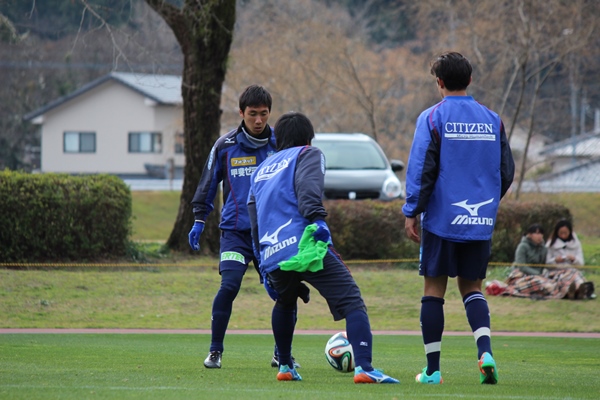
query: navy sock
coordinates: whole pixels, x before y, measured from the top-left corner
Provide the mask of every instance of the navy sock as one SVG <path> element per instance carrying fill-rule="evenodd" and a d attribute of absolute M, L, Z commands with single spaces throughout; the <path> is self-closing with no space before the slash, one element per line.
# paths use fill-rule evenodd
<path fill-rule="evenodd" d="M 444 329 L 444 315 L 443 306 L 445 302 L 443 298 L 428 296 L 423 296 L 421 302 L 421 309 L 420 320 L 423 339 L 427 361 L 427 375 L 431 375 L 436 371 L 440 371 L 441 342 Z"/>
<path fill-rule="evenodd" d="M 465 308 L 467 318 L 472 330 L 478 349 L 478 357 L 479 359 L 484 352 L 488 352 L 492 356 L 490 330 L 490 316 L 488 304 L 482 293 L 478 292 L 471 292 L 464 296 L 463 301 Z"/>
<path fill-rule="evenodd" d="M 293 363 L 291 360 L 291 350 L 296 320 L 297 311 L 297 307 L 291 308 L 286 308 L 280 305 L 279 302 L 276 302 L 272 312 L 272 327 L 280 365 L 287 365 L 291 368 L 293 368 Z"/>
<path fill-rule="evenodd" d="M 214 299 L 212 307 L 211 324 L 211 329 L 212 335 L 211 340 L 210 351 L 224 351 L 223 342 L 232 311 L 233 302 L 239 292 L 244 273 L 244 271 L 222 271 L 221 278 L 221 285 Z"/>
<path fill-rule="evenodd" d="M 294 326 L 294 328 L 297 322 L 297 306 L 295 310 Z M 274 353 L 276 356 L 278 352 L 277 348 L 277 345 L 275 343 L 274 348 Z"/>
<path fill-rule="evenodd" d="M 352 311 L 346 315 L 346 330 L 349 342 L 352 346 L 356 366 L 360 366 L 364 371 L 373 371 L 372 363 L 372 333 L 368 316 L 364 308 Z"/>

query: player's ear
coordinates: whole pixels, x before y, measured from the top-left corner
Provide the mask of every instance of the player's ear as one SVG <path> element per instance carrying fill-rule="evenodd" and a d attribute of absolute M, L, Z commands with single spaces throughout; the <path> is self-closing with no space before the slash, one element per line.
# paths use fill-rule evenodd
<path fill-rule="evenodd" d="M 444 89 L 444 83 L 442 79 L 438 77 L 439 78 L 436 78 L 437 83 L 440 88 L 443 89 Z"/>

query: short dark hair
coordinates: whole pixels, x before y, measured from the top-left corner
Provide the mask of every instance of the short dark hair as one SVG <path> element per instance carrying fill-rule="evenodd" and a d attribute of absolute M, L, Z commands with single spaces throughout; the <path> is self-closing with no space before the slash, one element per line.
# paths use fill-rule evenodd
<path fill-rule="evenodd" d="M 239 108 L 243 113 L 247 107 L 253 107 L 266 106 L 271 112 L 272 102 L 272 98 L 270 94 L 263 86 L 257 85 L 251 85 L 246 88 L 242 93 L 239 98 Z"/>
<path fill-rule="evenodd" d="M 275 124 L 274 128 L 277 150 L 283 150 L 288 148 L 310 144 L 315 135 L 313 126 L 310 120 L 304 114 L 297 112 L 289 112 L 282 115 Z"/>
<path fill-rule="evenodd" d="M 431 64 L 431 74 L 436 77 L 441 79 L 444 83 L 445 87 L 450 91 L 457 91 L 466 89 L 470 83 L 472 71 L 472 67 L 468 59 L 459 53 L 455 52 L 446 52 L 437 57 Z"/>
<path fill-rule="evenodd" d="M 544 234 L 544 230 L 542 225 L 537 223 L 534 223 L 527 228 L 526 233 L 527 234 L 535 233 L 539 233 Z"/>

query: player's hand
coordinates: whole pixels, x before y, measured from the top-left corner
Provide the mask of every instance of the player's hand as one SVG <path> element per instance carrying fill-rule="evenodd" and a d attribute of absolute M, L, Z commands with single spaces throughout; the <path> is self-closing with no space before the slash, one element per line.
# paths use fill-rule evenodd
<path fill-rule="evenodd" d="M 279 293 L 272 287 L 268 274 L 264 274 L 263 276 L 264 286 L 269 296 L 275 301 L 279 299 Z"/>
<path fill-rule="evenodd" d="M 405 222 L 405 231 L 409 239 L 416 243 L 420 243 L 419 227 L 418 226 L 417 219 L 414 217 L 406 217 Z"/>
<path fill-rule="evenodd" d="M 200 249 L 199 240 L 202 233 L 205 225 L 204 222 L 199 221 L 195 221 L 195 222 L 191 230 L 188 235 L 189 243 L 192 250 L 199 251 Z"/>
<path fill-rule="evenodd" d="M 324 242 L 330 244 L 332 244 L 331 235 L 328 226 L 325 221 L 321 220 L 314 221 L 317 226 L 317 230 L 313 233 L 313 238 L 314 236 L 315 240 Z"/>

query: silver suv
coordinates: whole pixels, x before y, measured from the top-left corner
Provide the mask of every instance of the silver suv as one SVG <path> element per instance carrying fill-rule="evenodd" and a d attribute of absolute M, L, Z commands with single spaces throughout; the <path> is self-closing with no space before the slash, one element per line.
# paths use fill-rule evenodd
<path fill-rule="evenodd" d="M 404 162 L 396 160 L 388 160 L 378 143 L 369 136 L 362 133 L 317 133 L 311 145 L 318 147 L 324 153 L 326 160 L 325 189 L 325 199 L 375 199 L 387 201 L 404 198 L 404 192 L 402 184 L 395 173 L 404 170 Z"/>

